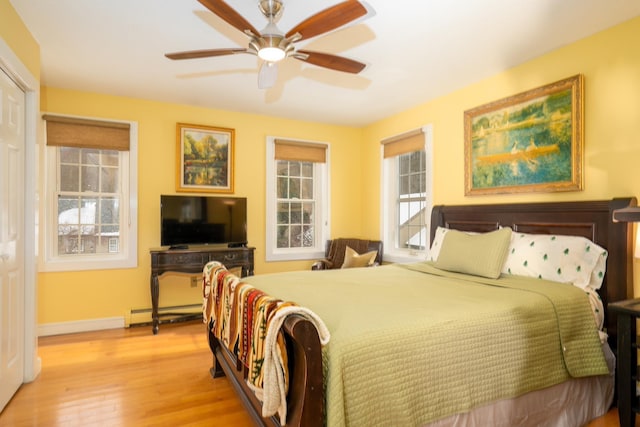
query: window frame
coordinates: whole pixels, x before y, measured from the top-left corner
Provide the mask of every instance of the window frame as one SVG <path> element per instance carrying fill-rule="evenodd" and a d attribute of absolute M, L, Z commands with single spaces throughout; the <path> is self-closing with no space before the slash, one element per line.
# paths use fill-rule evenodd
<path fill-rule="evenodd" d="M 59 147 L 42 145 L 44 163 L 43 184 L 43 197 L 41 203 L 41 210 L 43 214 L 42 229 L 40 241 L 42 252 L 39 258 L 39 270 L 45 272 L 79 271 L 92 270 L 134 268 L 138 267 L 138 234 L 137 229 L 138 207 L 138 133 L 137 122 L 117 120 L 99 119 L 99 121 L 130 124 L 129 134 L 130 142 L 129 151 L 120 151 L 120 177 L 122 185 L 122 202 L 120 208 L 120 229 L 119 246 L 122 252 L 115 254 L 110 252 L 97 254 L 57 255 L 58 236 L 57 231 L 57 209 L 56 204 L 59 161 Z M 94 117 L 66 116 L 72 118 L 96 120 Z"/>
<path fill-rule="evenodd" d="M 330 199 L 329 186 L 330 180 L 329 173 L 330 145 L 324 142 L 270 136 L 266 137 L 266 186 L 265 245 L 265 261 L 282 261 L 313 260 L 324 257 L 325 253 L 326 242 L 329 238 L 330 223 L 329 225 Z M 288 140 L 316 144 L 320 143 L 326 145 L 326 158 L 325 163 L 314 163 L 314 198 L 316 205 L 316 217 L 313 229 L 318 230 L 315 234 L 315 245 L 311 247 L 277 248 L 277 161 L 275 157 L 275 140 Z"/>
<path fill-rule="evenodd" d="M 380 151 L 381 179 L 381 203 L 380 207 L 381 233 L 385 250 L 384 261 L 399 263 L 414 262 L 425 259 L 429 252 L 430 243 L 430 233 L 431 213 L 433 205 L 433 160 L 432 125 L 428 124 L 420 128 L 423 132 L 424 140 L 425 164 L 425 203 L 426 207 L 425 220 L 425 225 L 427 232 L 426 246 L 424 250 L 418 250 L 407 248 L 398 248 L 396 236 L 398 217 L 397 203 L 398 199 L 398 182 L 399 176 L 397 156 L 384 159 L 384 147 L 381 143 Z"/>

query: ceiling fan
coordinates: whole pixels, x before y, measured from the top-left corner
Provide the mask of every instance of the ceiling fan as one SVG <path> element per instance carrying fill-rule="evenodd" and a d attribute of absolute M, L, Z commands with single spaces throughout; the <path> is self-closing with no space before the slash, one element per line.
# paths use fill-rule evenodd
<path fill-rule="evenodd" d="M 198 0 L 201 4 L 232 26 L 246 34 L 249 38 L 248 48 L 234 48 L 212 49 L 179 52 L 164 54 L 168 59 L 178 60 L 220 56 L 245 53 L 256 55 L 263 60 L 258 77 L 258 87 L 264 89 L 272 87 L 277 79 L 277 63 L 285 58 L 290 57 L 318 66 L 334 70 L 355 74 L 363 70 L 366 65 L 355 60 L 331 54 L 294 48 L 294 43 L 332 31 L 368 14 L 373 14 L 373 10 L 365 3 L 355 0 L 349 0 L 338 3 L 304 20 L 285 34 L 277 27 L 276 22 L 281 16 L 284 6 L 282 0 L 258 0 L 258 7 L 269 22 L 262 31 L 258 31 L 243 17 L 223 0 Z"/>

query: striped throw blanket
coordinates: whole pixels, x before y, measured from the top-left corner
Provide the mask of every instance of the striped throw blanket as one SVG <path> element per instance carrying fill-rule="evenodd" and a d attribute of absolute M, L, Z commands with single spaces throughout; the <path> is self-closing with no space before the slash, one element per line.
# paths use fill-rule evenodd
<path fill-rule="evenodd" d="M 302 316 L 313 323 L 318 331 L 321 343 L 325 345 L 329 340 L 329 332 L 320 318 L 309 309 L 273 297 L 243 282 L 218 262 L 212 261 L 205 266 L 203 272 L 203 321 L 211 325 L 213 334 L 248 368 L 248 384 L 262 404 L 262 417 L 268 417 L 277 413 L 284 426 L 287 412 L 286 397 L 289 382 L 288 362 L 284 337 L 281 327 L 287 316 L 294 314 Z"/>

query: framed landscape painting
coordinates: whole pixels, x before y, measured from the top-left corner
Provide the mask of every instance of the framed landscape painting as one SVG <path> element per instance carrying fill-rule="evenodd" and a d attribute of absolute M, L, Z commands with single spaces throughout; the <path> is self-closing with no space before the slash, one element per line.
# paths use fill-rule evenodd
<path fill-rule="evenodd" d="M 234 129 L 179 123 L 177 123 L 177 184 L 176 191 L 181 192 L 212 192 L 233 193 L 234 143 Z"/>
<path fill-rule="evenodd" d="M 465 140 L 465 195 L 531 192 L 578 191 L 583 189 L 583 75 L 577 75 L 560 81 L 465 111 L 464 116 Z"/>

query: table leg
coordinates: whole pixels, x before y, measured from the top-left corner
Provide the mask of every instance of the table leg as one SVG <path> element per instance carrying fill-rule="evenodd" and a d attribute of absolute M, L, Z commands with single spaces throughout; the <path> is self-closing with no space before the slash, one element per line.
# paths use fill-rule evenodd
<path fill-rule="evenodd" d="M 157 274 L 152 274 L 151 276 L 150 285 L 152 305 L 152 329 L 154 335 L 158 333 L 159 329 L 159 316 L 158 312 L 159 296 L 159 280 Z"/>

